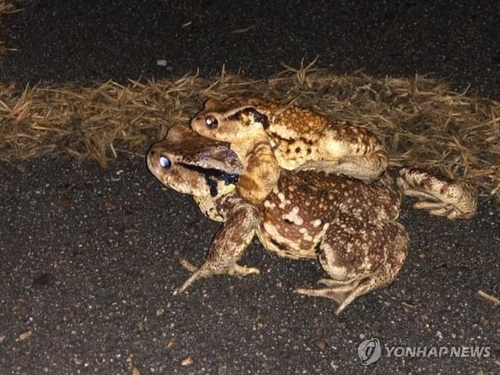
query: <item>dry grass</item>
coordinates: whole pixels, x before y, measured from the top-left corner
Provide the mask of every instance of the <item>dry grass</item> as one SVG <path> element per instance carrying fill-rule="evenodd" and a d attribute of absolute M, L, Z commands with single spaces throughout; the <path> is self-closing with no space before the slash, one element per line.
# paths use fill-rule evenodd
<path fill-rule="evenodd" d="M 19 6 L 19 1 L 13 0 L 0 0 L 0 15 L 11 13 L 18 10 Z"/>
<path fill-rule="evenodd" d="M 220 98 L 237 95 L 268 97 L 285 102 L 294 100 L 300 105 L 313 107 L 321 113 L 372 129 L 385 143 L 394 164 L 405 164 L 440 170 L 444 175 L 472 180 L 500 199 L 500 102 L 472 97 L 450 91 L 445 83 L 423 77 L 378 79 L 359 73 L 347 76 L 339 76 L 309 67 L 296 70 L 291 69 L 265 80 L 251 80 L 222 72 L 220 78 L 210 79 L 190 75 L 174 80 L 139 82 L 132 81 L 126 86 L 111 81 L 90 87 L 66 84 L 57 86 L 44 84 L 32 87 L 19 87 L 14 84 L 0 86 L 0 160 L 11 162 L 20 161 L 43 155 L 71 154 L 81 160 L 88 158 L 96 159 L 104 166 L 120 152 L 136 153 L 142 156 L 150 143 L 163 136 L 171 125 L 178 123 L 187 124 L 190 118 L 201 109 L 203 101 L 210 97 Z"/>

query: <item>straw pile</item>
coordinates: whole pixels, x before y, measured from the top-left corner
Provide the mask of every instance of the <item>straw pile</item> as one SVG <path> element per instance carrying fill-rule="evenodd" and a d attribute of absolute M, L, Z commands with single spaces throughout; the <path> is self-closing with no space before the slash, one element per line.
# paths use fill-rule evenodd
<path fill-rule="evenodd" d="M 110 81 L 90 87 L 69 84 L 20 87 L 15 84 L 0 85 L 0 160 L 8 162 L 20 161 L 40 156 L 70 154 L 81 160 L 88 158 L 96 159 L 104 166 L 121 151 L 143 156 L 149 144 L 166 134 L 167 128 L 178 123 L 188 124 L 190 118 L 201 109 L 204 99 L 239 95 L 266 97 L 303 106 L 309 106 L 328 116 L 347 120 L 354 124 L 369 128 L 377 134 L 387 147 L 393 163 L 437 169 L 446 176 L 472 180 L 500 199 L 500 103 L 492 100 L 481 99 L 450 91 L 445 83 L 423 77 L 378 79 L 359 73 L 343 76 L 335 75 L 308 67 L 296 70 L 289 68 L 284 72 L 265 80 L 252 80 L 222 72 L 218 78 L 209 79 L 189 74 L 179 79 L 141 82 L 131 81 L 125 85 Z"/>
<path fill-rule="evenodd" d="M 0 0 L 0 15 L 11 13 L 18 10 L 19 6 L 19 0 Z"/>

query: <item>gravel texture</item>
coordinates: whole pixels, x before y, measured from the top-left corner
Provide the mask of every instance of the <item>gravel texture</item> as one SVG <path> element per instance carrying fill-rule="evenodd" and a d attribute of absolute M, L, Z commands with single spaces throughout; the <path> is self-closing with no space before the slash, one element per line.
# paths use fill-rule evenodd
<path fill-rule="evenodd" d="M 204 218 L 190 198 L 162 188 L 148 172 L 143 159 L 123 156 L 105 170 L 91 160 L 80 164 L 68 158 L 31 160 L 18 165 L 0 165 L 0 374 L 335 374 L 500 374 L 500 317 L 498 305 L 476 294 L 479 290 L 500 298 L 500 219 L 497 206 L 488 196 L 482 195 L 479 213 L 473 220 L 452 222 L 414 211 L 406 204 L 400 219 L 411 235 L 411 249 L 406 263 L 393 286 L 360 298 L 335 319 L 333 302 L 292 294 L 293 287 L 313 284 L 323 273 L 316 262 L 283 260 L 269 255 L 256 241 L 244 262 L 260 268 L 263 275 L 244 278 L 217 277 L 198 282 L 185 295 L 173 296 L 173 292 L 189 275 L 177 262 L 180 256 L 200 265 L 218 225 Z M 318 65 L 340 74 L 362 68 L 374 76 L 428 74 L 450 80 L 454 87 L 500 100 L 500 62 L 499 27 L 500 5 L 493 1 L 380 1 L 242 1 L 66 1 L 24 1 L 25 10 L 2 19 L 8 47 L 19 49 L 5 56 L 0 71 L 2 82 L 77 81 L 177 76 L 200 69 L 200 75 L 217 74 L 222 68 L 260 78 L 280 71 L 282 62 L 295 67 L 318 56 Z M 385 347 L 473 347 L 483 351 L 480 356 L 414 358 L 407 356 L 388 356 Z M 383 345 L 381 360 L 363 367 L 356 351 L 361 341 L 377 337 Z M 157 65 L 157 60 L 166 60 L 166 66 Z"/>

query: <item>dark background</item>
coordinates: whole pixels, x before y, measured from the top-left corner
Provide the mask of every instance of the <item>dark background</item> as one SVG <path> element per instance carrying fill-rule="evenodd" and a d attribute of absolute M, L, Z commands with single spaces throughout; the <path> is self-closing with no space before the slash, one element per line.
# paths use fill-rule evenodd
<path fill-rule="evenodd" d="M 498 298 L 500 267 L 499 243 L 500 223 L 497 205 L 482 191 L 479 214 L 472 220 L 453 222 L 410 210 L 407 203 L 400 217 L 411 236 L 411 249 L 406 263 L 392 287 L 359 298 L 336 319 L 333 302 L 291 294 L 293 287 L 311 285 L 323 274 L 316 262 L 295 262 L 270 256 L 255 242 L 245 263 L 261 268 L 262 275 L 243 279 L 223 277 L 200 281 L 185 295 L 175 296 L 171 294 L 189 275 L 176 261 L 182 256 L 199 265 L 218 225 L 203 218 L 190 198 L 163 189 L 147 171 L 143 159 L 123 155 L 106 170 L 91 161 L 80 164 L 70 158 L 36 159 L 14 165 L 0 163 L 0 374 L 132 374 L 133 365 L 143 374 L 357 374 L 362 373 L 393 374 L 498 374 L 500 370 L 499 307 L 476 295 L 480 289 Z M 1 81 L 23 83 L 80 81 L 84 84 L 111 79 L 176 77 L 199 70 L 204 77 L 219 73 L 224 65 L 228 71 L 262 79 L 283 69 L 282 63 L 297 67 L 318 57 L 317 65 L 339 75 L 359 69 L 380 77 L 425 74 L 449 80 L 455 89 L 500 99 L 499 1 L 69 1 L 23 1 L 24 11 L 3 17 L 2 30 L 11 51 L 2 59 Z M 359 342 L 376 336 L 386 346 L 490 347 L 489 358 L 382 358 L 377 363 L 363 368 L 356 353 Z M 165 68 L 156 64 L 161 58 L 167 61 Z"/>
<path fill-rule="evenodd" d="M 417 74 L 427 74 L 453 81 L 460 89 L 471 85 L 484 93 L 498 96 L 500 83 L 500 51 L 498 47 L 500 6 L 498 1 L 348 1 L 260 1 L 179 1 L 155 0 L 121 1 L 117 0 L 97 1 L 31 1 L 24 1 L 25 10 L 4 21 L 8 47 L 19 49 L 4 60 L 3 79 L 22 81 L 51 80 L 56 81 L 124 79 L 128 78 L 178 76 L 199 70 L 204 76 L 218 74 L 224 64 L 229 71 L 260 78 L 282 71 L 282 62 L 297 68 L 303 59 L 307 64 L 318 56 L 318 66 L 329 68 L 335 74 L 365 69 L 367 73 L 380 76 L 405 76 Z M 159 59 L 166 59 L 167 67 L 157 66 Z"/>

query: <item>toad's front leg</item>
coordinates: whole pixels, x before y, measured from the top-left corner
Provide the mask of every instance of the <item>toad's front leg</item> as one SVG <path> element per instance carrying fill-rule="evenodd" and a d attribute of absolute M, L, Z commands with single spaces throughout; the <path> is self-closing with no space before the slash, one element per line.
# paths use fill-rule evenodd
<path fill-rule="evenodd" d="M 183 292 L 195 281 L 199 279 L 221 274 L 238 275 L 259 274 L 258 268 L 241 266 L 237 264 L 244 254 L 255 233 L 258 221 L 258 211 L 252 204 L 240 197 L 236 196 L 225 196 L 221 200 L 219 209 L 227 211 L 226 220 L 216 235 L 210 247 L 206 261 L 202 266 L 196 269 L 187 262 L 183 260 L 183 265 L 190 270 L 194 272 L 178 290 L 177 292 Z"/>
<path fill-rule="evenodd" d="M 247 160 L 247 166 L 245 172 L 241 175 L 237 186 L 237 190 L 240 195 L 257 205 L 263 202 L 277 183 L 280 175 L 280 168 L 270 143 L 267 134 L 265 135 L 255 136 L 255 141 L 251 150 L 236 150 L 241 159 Z"/>

